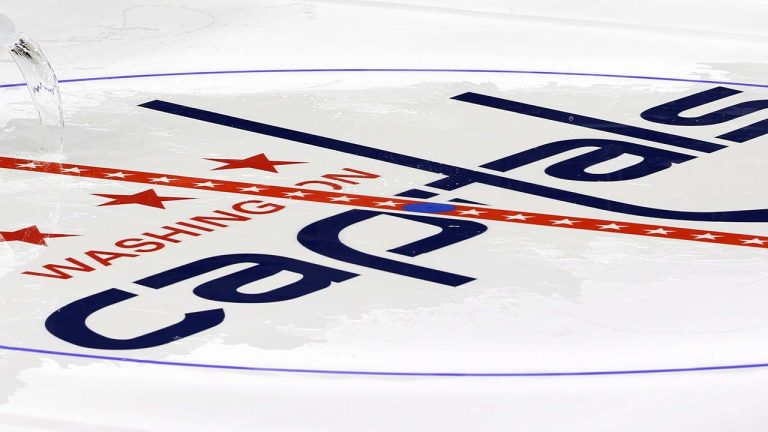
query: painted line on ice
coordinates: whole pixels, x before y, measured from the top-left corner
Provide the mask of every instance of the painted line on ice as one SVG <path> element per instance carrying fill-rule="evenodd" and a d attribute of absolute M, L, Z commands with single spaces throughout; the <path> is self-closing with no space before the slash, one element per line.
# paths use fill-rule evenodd
<path fill-rule="evenodd" d="M 240 194 L 318 203 L 356 208 L 376 209 L 380 211 L 419 214 L 427 213 L 457 218 L 503 222 L 620 234 L 759 248 L 768 248 L 768 237 L 756 235 L 694 229 L 671 226 L 569 216 L 455 204 L 441 203 L 397 197 L 376 196 L 326 191 L 321 190 L 197 177 L 75 164 L 60 163 L 8 157 L 0 157 L 0 168 L 111 181 Z"/>
<path fill-rule="evenodd" d="M 430 73 L 471 73 L 494 74 L 548 75 L 563 76 L 632 79 L 673 82 L 694 83 L 739 86 L 761 88 L 768 88 L 768 84 L 687 78 L 623 74 L 614 74 L 589 72 L 548 71 L 501 69 L 459 69 L 437 68 L 301 68 L 299 69 L 259 69 L 208 71 L 193 71 L 116 75 L 108 76 L 75 78 L 59 80 L 59 83 L 70 83 L 130 79 L 153 78 L 185 76 L 256 74 L 303 73 L 346 73 L 369 72 Z M 10 83 L 8 84 L 0 84 L 0 88 L 24 87 L 26 83 Z"/>
<path fill-rule="evenodd" d="M 0 345 L 0 350 L 87 359 L 113 361 L 129 363 L 225 370 L 326 375 L 369 376 L 400 377 L 465 378 L 488 378 L 563 377 L 660 374 L 665 373 L 698 372 L 732 370 L 764 368 L 768 367 L 768 363 L 741 364 L 733 365 L 689 367 L 627 370 L 542 372 L 446 372 L 390 371 L 288 368 L 230 365 L 168 361 L 68 352 L 4 345 Z"/>

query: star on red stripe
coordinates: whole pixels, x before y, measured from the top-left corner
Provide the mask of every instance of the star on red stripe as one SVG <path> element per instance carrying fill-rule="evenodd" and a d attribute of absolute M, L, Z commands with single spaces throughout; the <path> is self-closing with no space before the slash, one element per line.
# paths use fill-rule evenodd
<path fill-rule="evenodd" d="M 0 242 L 4 242 L 19 241 L 36 245 L 47 246 L 45 239 L 50 238 L 70 237 L 78 235 L 66 234 L 41 233 L 37 226 L 32 226 L 13 231 L 0 231 Z"/>
<path fill-rule="evenodd" d="M 249 168 L 276 173 L 279 171 L 274 167 L 281 165 L 302 164 L 307 162 L 289 161 L 284 161 L 270 160 L 264 153 L 260 154 L 243 159 L 231 159 L 207 158 L 207 160 L 224 163 L 224 165 L 213 169 L 216 170 L 225 170 L 232 169 Z"/>
<path fill-rule="evenodd" d="M 259 184 L 130 170 L 81 165 L 46 162 L 0 156 L 0 169 L 8 169 L 96 179 L 153 185 L 163 182 L 163 186 L 198 190 L 202 187 L 222 193 L 233 193 L 373 209 L 412 213 L 424 213 L 425 203 L 430 209 L 435 203 L 398 197 L 375 196 L 265 184 Z M 768 249 L 768 236 L 757 236 L 750 234 L 714 231 L 631 222 L 539 213 L 521 213 L 516 210 L 484 207 L 480 210 L 471 206 L 443 204 L 435 213 L 459 218 L 498 221 L 535 226 L 543 226 L 592 231 L 615 234 L 641 236 L 659 239 L 674 239 L 764 249 Z M 113 200 L 102 205 L 137 204 L 163 208 L 164 201 L 192 198 L 172 197 L 159 197 L 152 189 L 133 195 L 99 195 Z M 33 230 L 25 237 L 20 231 L 5 233 L 4 241 L 27 239 L 36 242 Z M 50 236 L 67 236 L 51 234 Z M 445 210 L 446 206 L 452 210 Z"/>
<path fill-rule="evenodd" d="M 137 204 L 156 208 L 165 209 L 163 202 L 166 201 L 172 201 L 193 199 L 195 198 L 179 197 L 168 197 L 158 196 L 156 192 L 152 189 L 150 189 L 131 195 L 109 194 L 93 194 L 98 196 L 111 199 L 111 201 L 98 205 L 101 206 L 106 206 L 130 204 Z"/>

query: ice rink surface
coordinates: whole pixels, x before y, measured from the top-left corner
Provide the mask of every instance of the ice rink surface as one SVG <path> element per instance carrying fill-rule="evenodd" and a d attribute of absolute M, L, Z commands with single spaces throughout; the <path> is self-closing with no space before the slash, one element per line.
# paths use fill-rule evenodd
<path fill-rule="evenodd" d="M 374 430 L 763 431 L 768 419 L 761 403 L 768 394 L 768 322 L 764 306 L 768 250 L 765 161 L 768 35 L 760 19 L 768 7 L 757 2 L 663 2 L 358 1 L 74 2 L 0 3 L 0 10 L 43 47 L 60 80 L 66 126 L 63 158 L 41 152 L 33 105 L 10 56 L 0 58 L 0 249 L 0 431 L 30 431 Z"/>

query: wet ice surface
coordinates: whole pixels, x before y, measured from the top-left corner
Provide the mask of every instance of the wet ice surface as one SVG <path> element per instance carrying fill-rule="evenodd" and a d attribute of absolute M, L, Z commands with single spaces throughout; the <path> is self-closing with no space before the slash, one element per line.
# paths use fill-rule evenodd
<path fill-rule="evenodd" d="M 48 335 L 41 321 L 62 305 L 111 287 L 128 291 L 136 280 L 203 257 L 236 253 L 271 253 L 361 273 L 360 277 L 293 301 L 262 305 L 226 305 L 227 321 L 209 332 L 144 351 L 121 354 L 154 360 L 278 367 L 404 371 L 547 371 L 666 367 L 696 363 L 740 362 L 762 357 L 766 321 L 759 301 L 763 251 L 575 232 L 508 225 L 494 226 L 483 236 L 415 258 L 412 262 L 477 278 L 465 286 L 448 288 L 351 266 L 309 254 L 295 239 L 300 228 L 344 210 L 317 204 L 291 203 L 284 212 L 189 239 L 154 254 L 122 259 L 67 280 L 37 279 L 19 273 L 72 257 L 86 261 L 85 250 L 114 250 L 116 241 L 218 209 L 226 209 L 242 197 L 153 186 L 162 196 L 193 197 L 163 210 L 139 206 L 103 206 L 98 194 L 132 194 L 150 186 L 12 171 L 0 173 L 6 187 L 0 193 L 15 209 L 0 218 L 0 227 L 11 230 L 35 223 L 45 232 L 80 235 L 51 241 L 47 249 L 17 242 L 2 245 L 10 272 L 2 277 L 13 332 L 3 342 L 66 351 L 79 350 Z M 542 128 L 535 122 L 452 102 L 449 97 L 467 91 L 495 94 L 632 123 L 639 109 L 696 89 L 691 84 L 576 77 L 513 76 L 358 73 L 299 74 L 237 74 L 68 83 L 63 89 L 69 112 L 67 160 L 89 165 L 285 185 L 318 178 L 350 166 L 382 177 L 344 190 L 386 196 L 430 182 L 434 175 L 363 158 L 174 117 L 138 107 L 148 100 L 158 99 L 455 164 L 475 166 L 544 142 L 585 136 L 566 126 Z M 706 179 L 690 177 L 691 165 L 677 167 L 641 183 L 567 185 L 564 180 L 542 177 L 540 163 L 513 172 L 517 178 L 655 206 L 703 208 L 713 201 L 724 207 L 747 208 L 759 199 L 760 167 L 748 164 L 762 148 L 741 154 L 735 145 L 732 164 L 714 157 L 697 161 L 696 171 L 722 173 L 729 186 L 706 185 L 707 194 L 698 193 Z M 131 337 L 167 325 L 187 312 L 210 309 L 212 305 L 194 296 L 194 282 L 149 292 L 93 316 L 88 326 L 114 337 Z M 387 256 L 389 249 L 431 233 L 423 227 L 383 216 L 344 231 L 343 241 L 370 254 Z M 454 196 L 523 210 L 588 216 L 566 204 L 478 186 L 458 190 Z M 209 158 L 243 158 L 264 152 L 276 160 L 306 162 L 281 168 L 278 174 L 258 171 L 217 171 Z M 28 99 L 20 87 L 3 95 L 10 104 Z M 719 229 L 762 234 L 760 227 L 725 225 Z M 21 128 L 4 136 L 11 147 L 21 135 Z M 737 187 L 744 195 L 722 194 Z M 722 307 L 739 313 L 720 314 Z M 652 347 L 659 356 L 644 355 Z"/>
<path fill-rule="evenodd" d="M 341 67 L 432 67 L 558 70 L 764 82 L 758 63 L 764 58 L 765 43 L 719 36 L 733 28 L 744 34 L 765 33 L 759 18 L 768 6 L 750 2 L 645 2 L 636 8 L 623 2 L 603 2 L 599 5 L 492 0 L 483 2 L 414 0 L 411 5 L 572 18 L 561 26 L 554 20 L 509 19 L 410 8 L 360 7 L 356 1 L 260 2 L 189 0 L 177 8 L 132 0 L 103 3 L 97 9 L 79 0 L 72 2 L 20 2 L 9 11 L 44 47 L 61 79 L 175 71 Z M 207 336 L 195 346 L 184 345 L 154 358 L 287 365 L 291 355 L 305 367 L 312 358 L 308 348 L 354 347 L 354 335 L 371 340 L 411 336 L 411 345 L 424 351 L 442 344 L 481 357 L 488 366 L 578 367 L 592 350 L 590 368 L 635 359 L 634 364 L 707 364 L 706 351 L 749 360 L 765 357 L 764 337 L 737 328 L 759 324 L 764 252 L 690 246 L 622 238 L 604 239 L 583 246 L 589 237 L 518 228 L 494 233 L 496 249 L 518 248 L 514 267 L 505 252 L 504 279 L 521 287 L 534 286 L 545 290 L 515 293 L 481 286 L 455 290 L 401 286 L 350 286 L 275 309 L 246 307 L 229 312 L 219 348 Z M 615 429 L 626 431 L 667 430 L 720 431 L 725 420 L 736 430 L 761 430 L 766 414 L 755 401 L 766 399 L 768 375 L 760 371 L 508 380 L 413 380 L 336 378 L 191 370 L 19 353 L 0 355 L 0 424 L 4 430 L 23 425 L 35 430 L 238 430 L 255 423 L 265 430 L 413 430 L 441 424 L 445 430 L 500 429 L 589 431 Z M 140 80 L 135 79 L 98 98 L 98 85 L 63 85 L 67 116 L 67 157 L 70 162 L 161 168 L 181 174 L 209 174 L 210 164 L 199 157 L 245 157 L 263 150 L 277 158 L 294 159 L 296 148 L 243 135 L 127 109 L 153 97 L 352 140 L 381 143 L 394 126 L 391 112 L 373 131 L 375 109 L 382 111 L 379 95 L 364 95 L 351 113 L 346 108 L 302 111 L 290 106 L 267 118 L 243 88 L 253 90 L 254 83 L 243 83 L 230 93 L 216 88 L 200 99 L 147 91 L 131 97 Z M 92 248 L 105 248 L 123 234 L 151 230 L 191 215 L 190 206 L 205 200 L 189 200 L 167 210 L 126 207 L 113 227 L 89 223 L 120 207 L 97 207 L 100 201 L 89 193 L 131 193 L 127 186 L 15 173 L 0 173 L 8 213 L 0 229 L 16 229 L 35 222 L 52 232 L 89 234 L 52 242 L 43 263 Z M 747 209 L 762 201 L 752 185 L 762 183 L 758 162 L 768 156 L 760 142 L 742 144 L 697 160 L 693 174 L 667 170 L 676 193 L 638 182 L 630 186 L 639 201 L 670 206 L 687 197 L 728 188 L 727 204 Z M 66 300 L 115 286 L 110 276 L 129 282 L 163 268 L 148 268 L 137 260 L 119 260 L 95 280 L 76 278 L 65 286 L 15 287 L 7 274 L 3 278 L 4 298 L 26 313 L 27 321 L 6 319 L 7 343 L 33 341 L 43 319 Z M 0 112 L 14 112 L 0 133 L 5 156 L 37 149 L 37 122 L 24 89 L 3 91 Z M 450 124 L 477 130 L 500 119 L 508 132 L 486 141 L 507 151 L 560 138 L 552 127 L 516 129 L 507 115 L 471 114 L 466 110 Z M 222 235 L 240 250 L 255 250 L 269 240 L 259 222 Z M 469 135 L 416 123 L 406 136 L 410 153 L 423 149 L 422 134 L 436 141 Z M 314 162 L 284 170 L 294 183 L 340 167 L 306 155 L 302 148 L 298 160 Z M 667 24 L 719 35 L 715 38 L 589 23 L 612 21 L 661 27 Z M 546 335 L 552 344 L 565 340 L 560 365 L 540 364 Z M 670 332 L 683 319 L 692 324 L 681 331 L 732 330 L 692 340 Z M 559 105 L 539 94 L 524 101 L 582 111 L 591 107 L 571 98 Z M 635 125 L 637 109 L 616 107 L 607 118 Z M 514 196 L 514 204 L 555 212 L 563 206 Z M 3 265 L 18 271 L 30 259 L 20 255 L 27 245 L 14 243 L 16 257 Z M 538 347 L 518 338 L 538 322 L 543 337 Z M 191 96 L 201 89 L 179 81 L 157 82 Z M 281 342 L 311 341 L 293 350 L 266 346 L 282 334 Z M 475 339 L 455 330 L 460 316 L 468 327 L 479 320 Z M 367 348 L 382 361 L 399 354 L 370 343 Z M 484 189 L 476 188 L 461 195 L 482 202 L 493 197 Z M 585 192 L 617 196 L 633 193 L 593 186 Z M 59 220 L 45 218 L 61 200 L 69 203 Z M 620 280 L 637 275 L 642 279 L 628 293 Z M 762 233 L 762 228 L 723 226 L 715 229 Z M 617 100 L 644 106 L 653 101 L 620 96 Z M 116 154 L 89 160 L 88 149 Z M 505 347 L 526 357 L 496 356 Z M 249 400 L 253 409 L 246 409 L 227 400 Z M 504 335 L 513 341 L 489 350 Z M 3 83 L 21 83 L 18 77 L 5 75 Z M 396 178 L 388 192 L 404 190 Z M 375 365 L 373 357 L 352 366 Z M 741 102 L 766 97 L 750 93 Z M 430 155 L 454 163 L 452 155 Z M 188 195 L 166 188 L 164 195 Z M 135 217 L 123 228 L 126 212 Z M 200 211 L 218 208 L 208 201 Z M 356 161 L 354 168 L 376 168 Z M 381 407 L 398 415 L 381 416 Z M 336 320 L 324 325 L 321 314 Z M 325 365 L 344 366 L 330 358 Z M 431 355 L 446 362 L 452 356 Z M 408 358 L 407 345 L 398 357 Z M 377 7 L 390 1 L 367 2 Z"/>

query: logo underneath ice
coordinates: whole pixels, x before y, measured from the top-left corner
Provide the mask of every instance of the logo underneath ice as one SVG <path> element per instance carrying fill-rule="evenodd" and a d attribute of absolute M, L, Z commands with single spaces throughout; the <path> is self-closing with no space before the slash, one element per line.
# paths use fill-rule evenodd
<path fill-rule="evenodd" d="M 43 151 L 60 155 L 63 151 L 63 115 L 57 78 L 49 62 L 37 44 L 19 32 L 13 21 L 7 16 L 0 14 L 0 44 L 7 49 L 19 68 L 25 80 L 38 113 L 41 130 Z"/>

